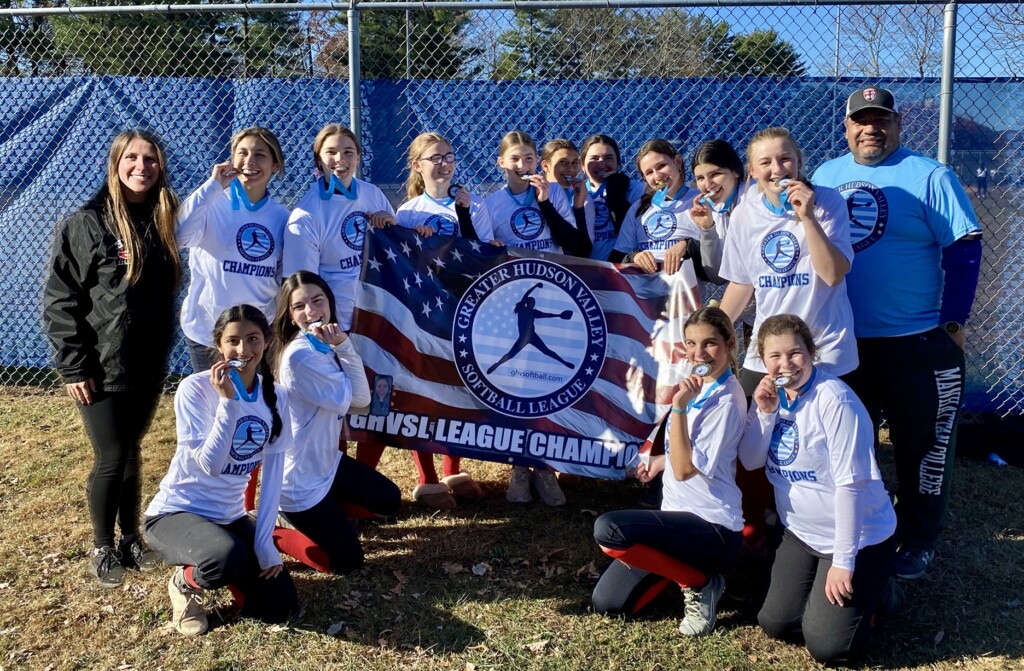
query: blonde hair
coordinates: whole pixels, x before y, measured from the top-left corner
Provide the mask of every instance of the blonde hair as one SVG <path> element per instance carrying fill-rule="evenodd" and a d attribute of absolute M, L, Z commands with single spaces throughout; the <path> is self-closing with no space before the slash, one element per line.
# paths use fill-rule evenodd
<path fill-rule="evenodd" d="M 175 284 L 181 279 L 181 265 L 175 234 L 175 220 L 180 200 L 170 187 L 167 175 L 165 154 L 159 138 L 154 134 L 144 130 L 135 129 L 120 132 L 112 141 L 108 156 L 104 203 L 106 223 L 118 236 L 124 246 L 127 256 L 126 279 L 133 286 L 141 276 L 143 261 L 142 238 L 130 214 L 118 172 L 119 163 L 130 144 L 136 140 L 141 140 L 151 145 L 156 153 L 159 170 L 156 184 L 146 193 L 147 201 L 153 204 L 153 222 L 161 242 L 170 259 L 174 272 Z"/>
<path fill-rule="evenodd" d="M 408 169 L 409 173 L 406 182 L 407 198 L 411 199 L 422 195 L 426 189 L 422 175 L 412 167 L 427 147 L 433 144 L 446 144 L 451 150 L 451 143 L 439 134 L 432 132 L 428 132 L 417 135 L 410 144 L 408 151 Z"/>
<path fill-rule="evenodd" d="M 353 143 L 360 158 L 362 153 L 361 145 L 358 139 L 355 135 L 349 128 L 337 123 L 329 123 L 320 130 L 315 137 L 312 148 L 314 163 L 318 170 L 325 172 L 319 158 L 319 152 L 323 147 L 329 137 L 336 135 L 341 135 L 350 139 Z"/>
<path fill-rule="evenodd" d="M 264 142 L 270 148 L 273 159 L 280 167 L 280 172 L 284 175 L 285 167 L 285 158 L 279 141 L 275 134 L 267 128 L 259 126 L 252 126 L 239 131 L 232 136 L 230 143 L 230 148 L 232 157 L 239 143 L 243 140 L 249 137 L 254 137 Z"/>
<path fill-rule="evenodd" d="M 748 169 L 753 163 L 753 149 L 757 144 L 768 140 L 779 139 L 785 139 L 790 145 L 798 157 L 802 169 L 803 159 L 803 154 L 797 142 L 789 130 L 784 127 L 770 127 L 758 131 L 753 135 L 748 143 L 746 152 L 748 164 Z"/>
<path fill-rule="evenodd" d="M 529 146 L 536 154 L 537 150 L 534 140 L 529 135 L 521 131 L 515 130 L 507 133 L 502 139 L 499 146 L 498 156 L 501 157 L 512 147 L 519 145 Z"/>

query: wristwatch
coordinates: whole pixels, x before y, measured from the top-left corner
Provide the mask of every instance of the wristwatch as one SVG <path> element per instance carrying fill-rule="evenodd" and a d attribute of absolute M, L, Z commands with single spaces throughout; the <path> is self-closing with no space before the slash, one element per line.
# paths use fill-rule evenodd
<path fill-rule="evenodd" d="M 947 333 L 951 335 L 955 335 L 963 330 L 963 325 L 955 321 L 949 321 L 944 324 L 944 328 Z"/>

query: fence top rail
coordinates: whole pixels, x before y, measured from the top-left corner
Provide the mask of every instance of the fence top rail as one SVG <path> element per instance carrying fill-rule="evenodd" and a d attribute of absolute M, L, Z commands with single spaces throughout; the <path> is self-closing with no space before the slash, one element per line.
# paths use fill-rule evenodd
<path fill-rule="evenodd" d="M 351 2 L 265 3 L 155 4 L 141 5 L 77 6 L 20 8 L 12 7 L 0 9 L 0 16 L 78 15 L 99 14 L 145 14 L 340 11 L 356 9 L 394 11 L 417 10 L 514 10 L 575 8 L 582 9 L 617 9 L 640 8 L 772 6 L 783 5 L 822 6 L 863 5 L 947 5 L 950 0 L 861 0 L 857 2 L 830 0 L 526 0 L 454 0 L 413 2 L 403 1 L 369 1 Z M 1020 0 L 953 0 L 963 4 L 1017 4 Z"/>

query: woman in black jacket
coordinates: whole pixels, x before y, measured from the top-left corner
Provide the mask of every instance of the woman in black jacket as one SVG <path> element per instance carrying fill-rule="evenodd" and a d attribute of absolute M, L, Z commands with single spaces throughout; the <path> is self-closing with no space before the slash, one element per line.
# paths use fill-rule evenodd
<path fill-rule="evenodd" d="M 57 231 L 44 298 L 44 322 L 55 351 L 55 363 L 70 396 L 77 402 L 96 460 L 86 483 L 95 545 L 87 570 L 103 587 L 116 587 L 123 581 L 126 568 L 150 569 L 158 565 L 157 555 L 142 546 L 138 529 L 140 488 L 139 447 L 159 399 L 174 326 L 174 292 L 180 277 L 180 262 L 174 238 L 174 219 L 179 202 L 168 184 L 163 150 L 158 139 L 150 133 L 135 130 L 118 133 L 110 146 L 105 183 L 91 201 L 64 221 Z M 121 540 L 115 545 L 115 521 L 121 526 Z"/>

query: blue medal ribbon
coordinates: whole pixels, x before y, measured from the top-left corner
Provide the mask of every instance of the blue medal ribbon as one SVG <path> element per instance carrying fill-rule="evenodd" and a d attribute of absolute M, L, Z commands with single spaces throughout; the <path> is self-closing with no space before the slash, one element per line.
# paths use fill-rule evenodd
<path fill-rule="evenodd" d="M 229 187 L 232 210 L 239 211 L 243 205 L 249 211 L 257 211 L 269 201 L 269 193 L 265 194 L 263 198 L 256 203 L 252 203 L 239 179 L 235 178 L 230 183 Z"/>
<path fill-rule="evenodd" d="M 717 206 L 711 198 L 705 195 L 700 198 L 700 202 L 702 203 L 714 212 L 720 214 L 727 212 L 732 205 L 736 197 L 739 188 L 733 190 L 731 194 L 721 206 Z"/>
<path fill-rule="evenodd" d="M 657 191 L 656 191 L 652 197 L 651 203 L 656 207 L 661 208 L 665 202 L 668 197 L 668 190 L 669 186 L 667 185 Z"/>
<path fill-rule="evenodd" d="M 785 216 L 793 212 L 793 207 L 789 200 L 787 191 L 783 191 L 780 195 L 780 206 L 776 206 L 768 200 L 766 195 L 762 194 L 762 201 L 769 211 L 778 216 Z"/>
<path fill-rule="evenodd" d="M 331 173 L 326 188 L 323 181 L 318 179 L 319 191 L 320 198 L 323 200 L 328 200 L 336 193 L 343 196 L 349 200 L 355 200 L 357 196 L 357 180 L 353 177 L 350 183 L 350 188 L 346 188 L 335 174 Z"/>
<path fill-rule="evenodd" d="M 305 332 L 304 334 L 307 339 L 315 350 L 322 353 L 326 353 L 332 351 L 332 347 L 309 332 Z"/>
<path fill-rule="evenodd" d="M 705 389 L 698 398 L 692 399 L 687 403 L 687 410 L 694 409 L 701 409 L 707 400 L 716 389 L 724 383 L 729 377 L 733 375 L 732 367 L 727 367 L 723 373 L 714 381 L 714 383 Z"/>
<path fill-rule="evenodd" d="M 438 205 L 443 207 L 447 209 L 451 208 L 455 202 L 455 198 L 452 197 L 448 197 L 444 200 L 437 199 L 424 192 L 423 195 L 430 200 Z"/>
<path fill-rule="evenodd" d="M 790 412 L 794 412 L 802 399 L 802 396 L 807 392 L 814 382 L 817 374 L 817 369 L 813 367 L 811 376 L 806 383 L 796 390 L 796 397 L 791 403 L 788 399 L 784 391 L 780 395 L 779 400 L 782 408 Z"/>
<path fill-rule="evenodd" d="M 228 374 L 236 391 L 235 400 L 242 400 L 251 403 L 257 400 L 259 393 L 259 384 L 255 385 L 253 391 L 249 392 L 245 387 L 245 385 L 237 369 L 230 367 Z"/>

